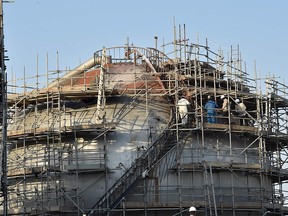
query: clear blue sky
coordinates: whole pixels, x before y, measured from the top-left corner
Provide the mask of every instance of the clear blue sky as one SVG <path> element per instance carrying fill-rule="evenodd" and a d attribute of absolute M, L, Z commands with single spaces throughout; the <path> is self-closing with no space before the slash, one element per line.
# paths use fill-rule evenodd
<path fill-rule="evenodd" d="M 288 72 L 288 29 L 287 25 L 288 19 L 288 0 L 271 1 L 267 0 L 203 0 L 199 1 L 193 0 L 164 1 L 150 0 L 141 1 L 129 0 L 112 0 L 108 1 L 88 0 L 14 0 L 15 3 L 4 3 L 4 24 L 5 44 L 10 61 L 6 63 L 8 76 L 13 72 L 18 77 L 23 76 L 24 66 L 27 75 L 36 75 L 36 54 L 39 54 L 39 73 L 45 74 L 46 54 L 49 54 L 49 69 L 56 69 L 56 54 L 58 50 L 60 62 L 60 69 L 73 68 L 82 62 L 92 57 L 95 51 L 105 47 L 125 45 L 128 36 L 130 42 L 137 46 L 154 47 L 154 35 L 158 36 L 159 40 L 169 42 L 173 40 L 173 16 L 177 25 L 186 24 L 187 37 L 192 41 L 196 42 L 196 36 L 199 35 L 200 42 L 204 43 L 207 37 L 209 43 L 217 48 L 229 49 L 231 45 L 235 46 L 240 45 L 242 57 L 247 63 L 249 73 L 254 77 L 253 65 L 254 59 L 263 78 L 269 73 L 281 77 L 282 82 Z"/>

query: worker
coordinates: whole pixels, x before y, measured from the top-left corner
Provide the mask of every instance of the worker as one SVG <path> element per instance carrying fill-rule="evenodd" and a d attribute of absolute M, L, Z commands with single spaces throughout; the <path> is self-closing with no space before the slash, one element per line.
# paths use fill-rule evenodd
<path fill-rule="evenodd" d="M 186 99 L 184 95 L 182 95 L 180 100 L 179 100 L 177 104 L 179 113 L 180 114 L 181 124 L 185 125 L 186 123 L 187 125 L 188 119 L 188 107 L 191 103 Z"/>
<path fill-rule="evenodd" d="M 207 113 L 207 119 L 208 123 L 216 123 L 216 110 L 215 110 L 218 106 L 216 102 L 215 101 L 214 96 L 208 96 L 208 101 L 206 102 L 205 107 L 204 107 Z"/>
<path fill-rule="evenodd" d="M 235 100 L 236 104 L 235 109 L 237 116 L 241 117 L 240 121 L 240 125 L 245 125 L 245 117 L 247 113 L 246 111 L 246 107 L 243 101 L 244 100 L 237 99 Z"/>
<path fill-rule="evenodd" d="M 189 209 L 190 216 L 195 216 L 196 215 L 196 211 L 197 211 L 195 207 L 193 206 L 192 205 Z"/>
<path fill-rule="evenodd" d="M 223 123 L 226 124 L 229 122 L 228 119 L 229 103 L 228 99 L 227 99 L 226 95 L 221 95 L 220 99 L 222 100 L 222 107 L 221 109 L 223 117 Z"/>

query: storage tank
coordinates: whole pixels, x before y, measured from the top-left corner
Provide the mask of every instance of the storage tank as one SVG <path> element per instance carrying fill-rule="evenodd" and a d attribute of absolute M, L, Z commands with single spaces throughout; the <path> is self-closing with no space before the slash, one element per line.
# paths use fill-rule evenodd
<path fill-rule="evenodd" d="M 285 167 L 285 150 L 287 143 L 287 128 L 283 127 L 276 117 L 287 115 L 287 94 L 280 95 L 275 91 L 283 85 L 272 80 L 271 91 L 264 95 L 259 94 L 247 81 L 246 74 L 234 65 L 236 61 L 230 62 L 218 61 L 222 57 L 206 47 L 179 41 L 179 44 L 174 44 L 174 57 L 170 57 L 157 49 L 128 46 L 107 48 L 97 51 L 91 59 L 44 87 L 9 96 L 11 119 L 8 126 L 9 149 L 8 156 L 9 204 L 9 213 L 13 215 L 21 214 L 48 215 L 188 215 L 188 208 L 193 205 L 197 208 L 197 215 L 282 215 L 286 214 L 284 182 L 288 179 Z M 208 123 L 205 104 L 211 94 L 218 105 L 216 109 L 216 123 Z M 181 123 L 178 102 L 181 96 L 189 101 L 186 125 Z M 239 117 L 233 105 L 238 97 L 246 103 L 246 117 Z M 228 116 L 222 115 L 220 95 L 225 95 L 230 104 Z M 190 50 L 182 48 L 190 46 Z M 202 48 L 205 54 L 201 55 Z"/>

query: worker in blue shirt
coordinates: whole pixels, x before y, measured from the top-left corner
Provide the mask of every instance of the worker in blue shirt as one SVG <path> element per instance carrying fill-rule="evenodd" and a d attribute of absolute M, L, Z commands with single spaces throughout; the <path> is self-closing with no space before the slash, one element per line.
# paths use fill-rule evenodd
<path fill-rule="evenodd" d="M 214 99 L 214 96 L 208 96 L 208 100 L 205 105 L 205 107 L 204 107 L 207 112 L 207 117 L 208 123 L 216 123 L 216 110 L 214 109 L 218 108 L 218 106 Z"/>

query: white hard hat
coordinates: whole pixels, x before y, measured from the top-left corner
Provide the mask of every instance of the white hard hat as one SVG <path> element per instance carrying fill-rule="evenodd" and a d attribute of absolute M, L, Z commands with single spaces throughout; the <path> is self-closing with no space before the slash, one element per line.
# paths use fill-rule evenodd
<path fill-rule="evenodd" d="M 225 97 L 225 95 L 221 95 L 221 97 L 219 98 L 224 99 Z"/>
<path fill-rule="evenodd" d="M 238 99 L 236 99 L 235 102 L 238 103 L 241 101 Z"/>
<path fill-rule="evenodd" d="M 196 208 L 193 206 L 192 206 L 189 208 L 189 212 L 196 212 Z"/>

